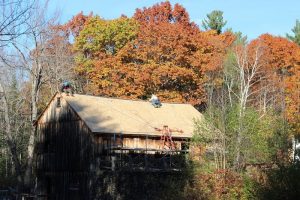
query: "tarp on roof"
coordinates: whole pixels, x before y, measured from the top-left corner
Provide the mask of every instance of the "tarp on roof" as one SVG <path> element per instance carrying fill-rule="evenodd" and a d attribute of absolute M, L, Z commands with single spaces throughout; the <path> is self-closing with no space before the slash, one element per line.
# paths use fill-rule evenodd
<path fill-rule="evenodd" d="M 194 125 L 194 119 L 202 120 L 203 118 L 202 114 L 195 109 L 192 105 L 188 104 L 166 103 L 162 103 L 162 107 L 158 108 L 153 107 L 150 102 L 137 100 L 129 100 L 83 95 L 76 94 L 73 96 L 63 96 L 72 108 L 93 132 L 98 133 L 117 133 L 137 135 L 144 134 L 155 136 L 161 136 L 160 132 L 155 130 L 155 128 L 162 128 L 165 124 L 171 129 L 179 129 L 183 130 L 183 133 L 172 132 L 172 137 L 181 137 L 188 138 L 192 137 Z"/>

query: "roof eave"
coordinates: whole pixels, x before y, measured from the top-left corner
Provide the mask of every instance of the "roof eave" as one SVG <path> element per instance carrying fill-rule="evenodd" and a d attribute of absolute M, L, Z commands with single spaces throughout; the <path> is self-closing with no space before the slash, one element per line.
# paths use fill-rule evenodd
<path fill-rule="evenodd" d="M 155 133 L 156 134 L 150 133 L 141 133 L 125 132 L 118 133 L 106 132 L 93 132 L 93 134 L 110 135 L 114 135 L 119 136 L 117 135 L 126 136 L 132 137 L 135 136 L 152 137 L 161 137 L 161 134 Z M 190 139 L 193 137 L 191 136 L 185 136 L 187 135 L 183 136 L 173 135 L 172 138 L 186 139 Z"/>

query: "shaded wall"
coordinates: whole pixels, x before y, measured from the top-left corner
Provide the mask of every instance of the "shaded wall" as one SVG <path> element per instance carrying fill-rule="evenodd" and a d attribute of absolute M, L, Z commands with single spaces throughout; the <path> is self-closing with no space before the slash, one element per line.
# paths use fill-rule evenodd
<path fill-rule="evenodd" d="M 88 186 L 90 164 L 93 159 L 93 144 L 90 131 L 80 119 L 66 103 L 61 99 L 60 106 L 57 108 L 57 99 L 54 99 L 54 101 L 49 107 L 38 125 L 38 138 L 36 146 L 37 166 L 37 175 L 39 184 L 38 189 L 39 196 L 44 196 L 50 199 L 86 199 L 89 193 Z"/>

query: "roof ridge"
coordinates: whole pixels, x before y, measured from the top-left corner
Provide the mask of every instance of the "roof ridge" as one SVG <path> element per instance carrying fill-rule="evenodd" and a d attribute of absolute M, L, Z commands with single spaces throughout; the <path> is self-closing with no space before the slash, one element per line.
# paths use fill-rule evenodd
<path fill-rule="evenodd" d="M 100 96 L 85 94 L 76 94 L 74 95 L 84 96 L 98 98 L 110 99 L 119 100 L 130 101 L 145 102 L 149 103 L 149 101 L 148 100 L 136 99 L 127 99 L 119 97 L 114 97 Z M 193 105 L 189 103 L 175 102 L 165 102 L 161 101 L 162 104 L 174 104 L 189 105 L 193 106 Z"/>

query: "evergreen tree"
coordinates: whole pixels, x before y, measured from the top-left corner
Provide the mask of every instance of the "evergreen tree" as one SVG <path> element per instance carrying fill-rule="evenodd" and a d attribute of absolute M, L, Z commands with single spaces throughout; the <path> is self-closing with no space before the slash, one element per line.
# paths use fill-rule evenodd
<path fill-rule="evenodd" d="M 299 45 L 300 45 L 300 21 L 298 20 L 296 20 L 296 24 L 292 30 L 293 34 L 294 32 L 294 36 L 292 35 L 286 34 L 286 37 L 290 40 L 294 42 Z"/>
<path fill-rule="evenodd" d="M 219 35 L 222 31 L 222 28 L 226 25 L 227 21 L 223 19 L 223 12 L 218 10 L 214 10 L 209 14 L 207 14 L 207 19 L 205 19 L 202 21 L 202 25 L 205 30 L 210 30 L 208 29 L 215 30 L 216 30 Z"/>

